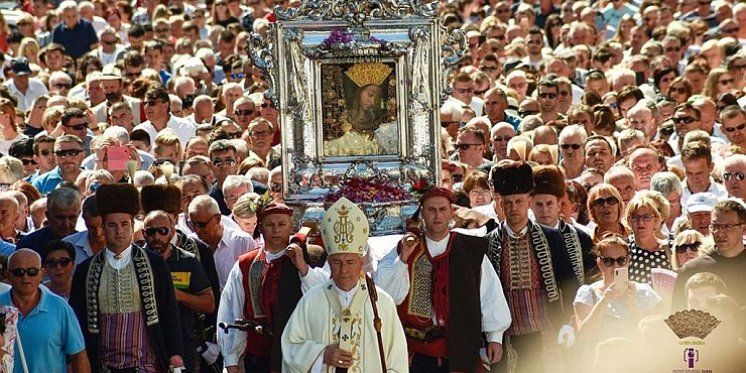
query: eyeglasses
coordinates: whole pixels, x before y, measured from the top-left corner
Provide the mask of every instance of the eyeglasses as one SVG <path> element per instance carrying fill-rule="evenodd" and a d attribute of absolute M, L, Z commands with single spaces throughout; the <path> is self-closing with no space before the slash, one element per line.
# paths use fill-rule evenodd
<path fill-rule="evenodd" d="M 53 259 L 49 259 L 45 261 L 45 267 L 50 268 L 58 268 L 56 267 L 62 268 L 66 267 L 72 262 L 72 258 L 64 257 L 66 258 L 61 258 L 57 260 Z"/>
<path fill-rule="evenodd" d="M 733 133 L 732 132 L 744 130 L 746 127 L 746 123 L 743 123 L 734 127 L 722 127 L 723 130 L 729 133 Z"/>
<path fill-rule="evenodd" d="M 670 89 L 671 93 L 686 94 L 688 93 L 688 90 L 684 87 L 671 87 Z"/>
<path fill-rule="evenodd" d="M 241 138 L 242 133 L 240 131 L 238 132 L 227 132 L 228 137 L 232 139 L 237 139 Z"/>
<path fill-rule="evenodd" d="M 37 163 L 36 161 L 32 159 L 27 159 L 27 158 L 25 159 L 21 159 L 23 165 L 25 166 L 30 164 L 32 165 L 36 165 Z"/>
<path fill-rule="evenodd" d="M 495 142 L 500 142 L 504 141 L 507 142 L 512 139 L 512 136 L 495 136 L 492 140 Z"/>
<path fill-rule="evenodd" d="M 114 45 L 116 44 L 116 40 L 108 41 L 102 40 L 102 43 L 105 45 Z"/>
<path fill-rule="evenodd" d="M 746 175 L 742 172 L 737 172 L 735 173 L 724 173 L 722 176 L 725 181 L 729 181 L 734 178 L 739 181 L 743 181 L 746 177 Z"/>
<path fill-rule="evenodd" d="M 538 111 L 526 110 L 521 111 L 519 110 L 518 112 L 519 116 L 525 117 L 525 116 L 538 114 Z"/>
<path fill-rule="evenodd" d="M 629 220 L 634 223 L 647 222 L 651 222 L 655 216 L 647 214 L 645 215 L 633 215 L 629 217 Z"/>
<path fill-rule="evenodd" d="M 542 98 L 547 98 L 552 99 L 556 98 L 557 94 L 555 93 L 539 93 L 539 97 Z"/>
<path fill-rule="evenodd" d="M 743 225 L 742 223 L 740 224 L 710 224 L 709 227 L 710 231 L 713 232 L 723 231 L 723 232 L 732 230 L 732 229 L 740 226 Z"/>
<path fill-rule="evenodd" d="M 245 110 L 240 110 L 236 109 L 235 111 L 234 109 L 234 115 L 239 116 L 248 116 L 254 114 L 254 110 L 247 109 Z"/>
<path fill-rule="evenodd" d="M 471 143 L 473 144 L 464 143 L 460 143 L 462 144 L 456 144 L 456 148 L 457 148 L 460 150 L 467 150 L 472 146 L 477 146 L 482 145 L 484 144 Z"/>
<path fill-rule="evenodd" d="M 140 77 L 141 73 L 142 72 L 126 72 L 125 75 L 125 77 L 130 78 L 136 78 Z"/>
<path fill-rule="evenodd" d="M 732 78 L 728 79 L 720 80 L 719 79 L 718 84 L 723 85 L 727 85 L 732 84 L 734 83 L 734 79 Z"/>
<path fill-rule="evenodd" d="M 683 254 L 687 252 L 687 251 L 698 252 L 701 244 L 698 242 L 694 242 L 696 243 L 678 245 L 675 249 L 677 254 Z"/>
<path fill-rule="evenodd" d="M 674 124 L 678 124 L 682 123 L 686 124 L 690 124 L 696 121 L 698 119 L 691 117 L 678 117 L 680 118 L 673 117 L 671 119 Z"/>
<path fill-rule="evenodd" d="M 9 269 L 10 272 L 16 277 L 22 277 L 27 274 L 28 274 L 29 277 L 34 277 L 38 275 L 42 269 L 38 268 L 16 268 L 14 269 Z"/>
<path fill-rule="evenodd" d="M 567 150 L 571 148 L 574 150 L 577 150 L 581 148 L 583 146 L 580 144 L 561 144 L 560 146 L 563 150 Z"/>
<path fill-rule="evenodd" d="M 482 95 L 488 91 L 490 89 L 486 89 L 484 90 L 476 90 L 473 92 L 477 95 Z"/>
<path fill-rule="evenodd" d="M 613 197 L 602 198 L 598 198 L 592 202 L 593 206 L 597 207 L 601 207 L 605 205 L 612 206 L 616 206 L 619 202 L 619 200 L 615 197 L 611 196 Z"/>
<path fill-rule="evenodd" d="M 220 216 L 220 214 L 216 214 L 209 219 L 205 222 L 198 222 L 191 219 L 189 220 L 188 224 L 194 228 L 205 229 L 215 218 Z"/>
<path fill-rule="evenodd" d="M 153 106 L 159 103 L 164 103 L 167 101 L 159 100 L 152 100 L 150 101 L 145 101 L 144 104 L 146 106 Z"/>
<path fill-rule="evenodd" d="M 69 149 L 67 150 L 60 150 L 54 151 L 55 156 L 60 157 L 71 157 L 76 156 L 83 152 L 81 149 Z"/>
<path fill-rule="evenodd" d="M 450 126 L 450 125 L 457 124 L 457 125 L 461 123 L 457 121 L 441 121 L 441 126 L 442 128 L 446 128 Z"/>
<path fill-rule="evenodd" d="M 621 267 L 625 266 L 628 260 L 628 256 L 623 256 L 625 257 L 610 258 L 612 257 L 600 257 L 604 265 L 604 266 L 609 267 L 616 266 Z"/>
<path fill-rule="evenodd" d="M 265 131 L 251 131 L 251 135 L 257 137 L 263 137 L 268 136 L 272 134 L 273 133 L 267 130 L 263 130 Z"/>
<path fill-rule="evenodd" d="M 166 236 L 170 231 L 170 228 L 166 227 L 148 227 L 150 228 L 145 228 L 144 231 L 146 236 L 154 236 L 157 234 L 156 233 L 162 236 Z"/>
<path fill-rule="evenodd" d="M 69 125 L 64 125 L 64 127 L 68 128 L 75 131 L 79 131 L 87 128 L 88 127 L 87 123 L 83 123 L 81 124 Z"/>
<path fill-rule="evenodd" d="M 216 167 L 220 167 L 224 164 L 228 166 L 232 166 L 236 164 L 236 160 L 233 158 L 215 158 L 212 162 Z"/>
<path fill-rule="evenodd" d="M 474 198 L 481 196 L 488 196 L 492 193 L 488 190 L 482 189 L 473 189 L 467 194 L 471 197 L 476 197 Z"/>
<path fill-rule="evenodd" d="M 52 87 L 57 88 L 63 88 L 68 89 L 72 86 L 70 84 L 62 83 L 57 83 L 52 85 L 54 86 Z"/>

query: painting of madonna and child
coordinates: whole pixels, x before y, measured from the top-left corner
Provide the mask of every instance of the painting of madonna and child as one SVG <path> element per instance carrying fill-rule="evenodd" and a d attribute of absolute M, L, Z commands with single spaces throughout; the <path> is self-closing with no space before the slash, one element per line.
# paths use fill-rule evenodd
<path fill-rule="evenodd" d="M 375 62 L 361 62 L 359 63 L 330 63 L 321 65 L 322 91 L 323 143 L 323 155 L 327 157 L 348 157 L 394 155 L 400 155 L 400 135 L 397 120 L 397 99 L 395 63 Z"/>

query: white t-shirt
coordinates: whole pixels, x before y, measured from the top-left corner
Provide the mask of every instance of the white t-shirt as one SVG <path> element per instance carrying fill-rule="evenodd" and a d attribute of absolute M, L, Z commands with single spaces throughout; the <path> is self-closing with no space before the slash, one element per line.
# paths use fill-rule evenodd
<path fill-rule="evenodd" d="M 10 147 L 14 143 L 25 138 L 29 137 L 21 133 L 18 133 L 16 137 L 12 139 L 8 140 L 0 140 L 0 153 L 2 153 L 7 155 Z"/>

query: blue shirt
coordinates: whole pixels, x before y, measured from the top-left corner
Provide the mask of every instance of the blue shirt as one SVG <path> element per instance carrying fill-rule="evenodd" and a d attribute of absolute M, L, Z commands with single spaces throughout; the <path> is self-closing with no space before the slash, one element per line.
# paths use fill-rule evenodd
<path fill-rule="evenodd" d="M 0 255 L 7 257 L 9 257 L 16 250 L 16 246 L 13 244 L 0 240 Z"/>
<path fill-rule="evenodd" d="M 54 190 L 63 179 L 61 175 L 59 167 L 56 167 L 50 171 L 45 173 L 38 176 L 33 179 L 32 184 L 41 194 L 45 196 Z"/>
<path fill-rule="evenodd" d="M 18 332 L 22 343 L 29 372 L 67 373 L 66 360 L 68 355 L 75 355 L 85 349 L 84 339 L 77 319 L 72 309 L 64 299 L 54 294 L 44 286 L 39 286 L 41 294 L 38 304 L 25 316 L 19 314 L 18 325 Z M 13 306 L 11 290 L 0 294 L 0 305 Z M 23 370 L 18 348 L 14 352 L 14 373 L 22 373 Z"/>
<path fill-rule="evenodd" d="M 61 239 L 64 237 L 59 237 L 55 235 L 50 226 L 46 226 L 27 235 L 20 240 L 17 245 L 17 249 L 26 248 L 33 250 L 43 256 L 44 246 L 52 240 Z"/>
<path fill-rule="evenodd" d="M 84 231 L 78 232 L 64 238 L 63 241 L 69 243 L 73 245 L 75 249 L 75 261 L 76 265 L 81 263 L 93 254 L 88 237 L 88 230 Z"/>
<path fill-rule="evenodd" d="M 91 50 L 90 46 L 99 42 L 95 31 L 91 23 L 83 19 L 79 19 L 78 23 L 72 28 L 68 28 L 64 23 L 60 23 L 52 30 L 52 41 L 64 46 L 66 54 L 71 56 L 75 60 L 87 53 Z"/>

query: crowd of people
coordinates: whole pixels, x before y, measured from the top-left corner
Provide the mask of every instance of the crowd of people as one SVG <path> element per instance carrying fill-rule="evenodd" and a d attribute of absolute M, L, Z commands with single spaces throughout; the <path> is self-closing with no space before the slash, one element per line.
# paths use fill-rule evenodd
<path fill-rule="evenodd" d="M 726 0 L 460 0 L 439 2 L 439 19 L 445 28 L 465 33 L 465 55 L 448 76 L 450 96 L 440 106 L 440 180 L 420 192 L 418 214 L 395 248 L 370 248 L 364 212 L 343 198 L 309 231 L 299 230 L 297 211 L 284 202 L 280 111 L 264 94 L 269 86 L 244 49 L 252 33 L 267 38 L 276 7 L 297 7 L 299 2 L 260 0 L 160 1 L 73 1 L 24 0 L 13 25 L 0 14 L 0 201 L 0 305 L 17 309 L 17 338 L 0 340 L 15 362 L 13 372 L 160 372 L 182 367 L 185 372 L 374 371 L 453 372 L 663 371 L 682 367 L 682 348 L 664 319 L 685 308 L 705 311 L 719 320 L 696 359 L 714 372 L 742 370 L 746 354 L 746 287 L 740 281 L 746 267 L 746 3 Z"/>

